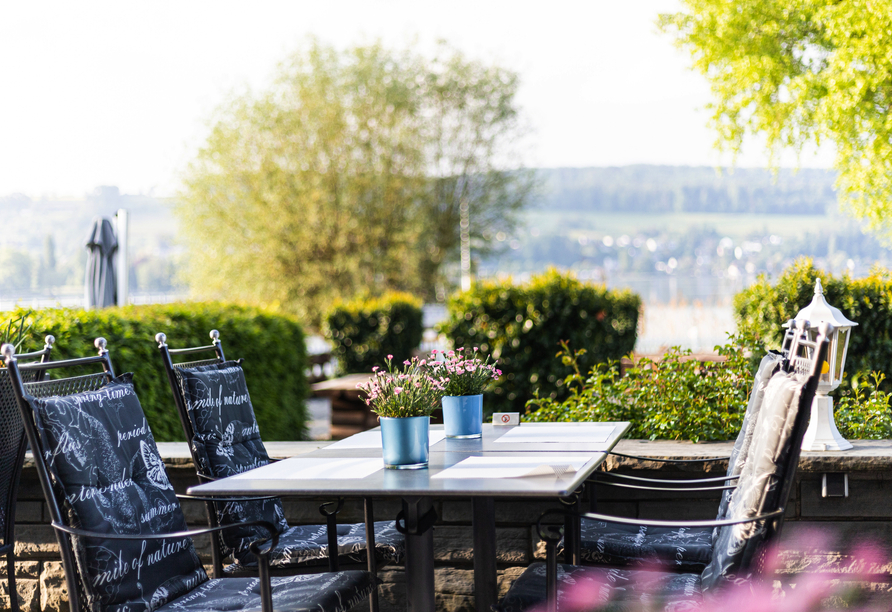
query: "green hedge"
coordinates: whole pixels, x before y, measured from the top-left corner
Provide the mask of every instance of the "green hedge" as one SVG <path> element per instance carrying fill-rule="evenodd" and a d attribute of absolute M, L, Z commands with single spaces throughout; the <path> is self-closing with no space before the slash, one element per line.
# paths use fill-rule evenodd
<path fill-rule="evenodd" d="M 306 399 L 309 390 L 306 379 L 307 357 L 302 327 L 292 318 L 252 308 L 216 303 L 186 303 L 180 304 L 124 307 L 93 311 L 74 309 L 47 309 L 34 312 L 28 319 L 33 319 L 29 340 L 21 351 L 35 350 L 43 346 L 43 337 L 50 333 L 57 339 L 52 358 L 61 359 L 95 354 L 93 340 L 100 336 L 106 338 L 115 373 L 133 372 L 135 387 L 157 441 L 183 441 L 184 437 L 154 336 L 158 332 L 164 332 L 172 349 L 210 344 L 209 331 L 218 328 L 226 357 L 230 359 L 244 358 L 244 369 L 261 434 L 264 440 L 298 440 L 306 437 Z"/>
<path fill-rule="evenodd" d="M 768 348 L 779 348 L 782 340 L 780 325 L 793 317 L 813 299 L 815 278 L 821 278 L 825 297 L 830 304 L 840 309 L 845 316 L 860 324 L 852 330 L 845 370 L 846 378 L 843 383 L 844 392 L 856 386 L 870 385 L 870 372 L 875 370 L 888 371 L 892 360 L 892 278 L 889 271 L 875 268 L 867 278 L 853 279 L 847 276 L 835 277 L 815 268 L 811 259 L 802 258 L 788 268 L 773 283 L 764 274 L 752 285 L 735 297 L 734 304 L 739 329 L 760 338 Z"/>
<path fill-rule="evenodd" d="M 413 350 L 419 347 L 423 333 L 423 320 L 422 301 L 408 294 L 393 292 L 378 298 L 359 299 L 336 305 L 325 318 L 325 336 L 333 345 L 333 354 L 338 360 L 341 374 L 371 372 L 374 366 L 383 366 L 386 356 L 393 355 L 394 363 L 400 363 L 411 357 Z"/>
<path fill-rule="evenodd" d="M 515 285 L 510 282 L 479 282 L 469 291 L 454 295 L 448 302 L 448 319 L 440 327 L 455 347 L 478 347 L 498 360 L 503 376 L 485 397 L 485 410 L 490 411 L 524 411 L 525 404 L 538 389 L 540 397 L 561 398 L 567 395 L 562 388 L 566 370 L 554 357 L 562 341 L 567 341 L 571 349 L 586 349 L 586 354 L 579 359 L 584 372 L 597 363 L 620 358 L 633 350 L 637 335 L 637 324 L 641 301 L 639 296 L 627 290 L 607 290 L 604 286 L 581 282 L 570 276 L 551 270 L 522 285 Z"/>

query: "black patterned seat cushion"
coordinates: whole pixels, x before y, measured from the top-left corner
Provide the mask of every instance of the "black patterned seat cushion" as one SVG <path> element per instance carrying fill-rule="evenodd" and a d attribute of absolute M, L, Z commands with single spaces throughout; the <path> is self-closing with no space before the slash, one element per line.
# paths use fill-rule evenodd
<path fill-rule="evenodd" d="M 278 612 L 346 612 L 367 597 L 375 585 L 373 576 L 366 571 L 344 571 L 335 573 L 311 574 L 272 578 L 271 583 L 274 609 Z M 209 580 L 191 592 L 159 608 L 158 612 L 192 611 L 197 612 L 261 612 L 259 578 L 224 578 Z"/>
<path fill-rule="evenodd" d="M 193 443 L 195 454 L 206 473 L 218 477 L 234 475 L 269 463 L 269 457 L 261 439 L 240 361 L 228 361 L 223 363 L 178 370 L 182 389 L 194 435 Z M 288 527 L 281 502 L 277 497 L 261 501 L 230 502 L 218 505 L 221 525 L 256 520 L 266 520 L 277 526 L 280 533 L 279 545 L 270 555 L 270 564 L 280 567 L 298 564 L 315 563 L 328 557 L 327 531 L 325 525 Z M 257 560 L 247 547 L 252 540 L 265 538 L 265 531 L 245 528 L 223 536 L 224 543 L 232 550 L 236 563 L 233 569 L 256 567 Z M 383 562 L 400 563 L 404 550 L 404 537 L 395 530 L 393 523 L 376 523 L 376 553 Z M 341 554 L 347 554 L 356 559 L 365 548 L 364 524 L 338 525 L 338 537 Z"/>
<path fill-rule="evenodd" d="M 563 565 L 558 564 L 558 611 L 579 611 L 640 612 L 644 610 L 658 610 L 672 612 L 691 612 L 700 609 L 702 599 L 699 573 L 669 573 L 618 568 Z M 499 603 L 498 607 L 501 612 L 523 612 L 534 609 L 544 610 L 546 587 L 546 568 L 544 563 L 534 563 L 513 583 L 508 592 Z"/>
<path fill-rule="evenodd" d="M 223 363 L 190 368 L 177 368 L 181 387 L 194 435 L 192 442 L 193 452 L 203 473 L 220 478 L 235 475 L 269 463 L 269 457 L 261 439 L 242 368 L 239 361 L 228 361 Z M 282 533 L 288 528 L 281 502 L 277 497 L 263 500 L 221 503 L 217 505 L 220 525 L 262 520 L 270 522 Z M 253 557 L 248 548 L 251 542 L 266 537 L 264 531 L 253 526 L 226 531 L 221 537 L 238 561 L 252 562 Z"/>
<path fill-rule="evenodd" d="M 328 551 L 327 528 L 323 525 L 291 526 L 280 535 L 278 545 L 270 554 L 270 564 L 274 567 L 283 567 L 296 564 L 320 564 L 328 561 Z M 396 530 L 394 521 L 375 522 L 375 547 L 378 560 L 386 564 L 399 564 L 405 553 L 405 537 Z M 338 541 L 338 554 L 342 561 L 361 563 L 366 560 L 365 523 L 351 524 L 337 525 Z M 252 558 L 225 568 L 228 571 L 237 571 L 244 567 L 256 568 L 256 559 Z"/>
<path fill-rule="evenodd" d="M 673 571 L 701 573 L 712 558 L 712 528 L 672 528 L 628 525 L 583 519 L 581 523 L 581 558 L 584 563 L 605 565 L 658 567 Z"/>
<path fill-rule="evenodd" d="M 185 520 L 132 384 L 130 374 L 125 374 L 98 390 L 61 397 L 29 398 L 41 444 L 40 450 L 53 479 L 58 499 L 71 526 L 107 534 L 157 534 L 186 530 Z M 151 611 L 208 580 L 190 538 L 171 540 L 124 540 L 73 538 L 73 547 L 88 609 L 115 612 Z"/>
<path fill-rule="evenodd" d="M 581 558 L 584 563 L 625 566 L 641 565 L 656 566 L 682 572 L 702 572 L 711 559 L 714 542 L 718 531 L 707 528 L 662 528 L 642 526 L 634 526 L 587 520 L 581 522 Z M 741 429 L 732 451 L 727 472 L 728 476 L 739 475 L 748 458 L 756 423 L 763 404 L 765 390 L 772 375 L 780 366 L 783 357 L 776 353 L 768 353 L 762 360 L 757 370 Z M 724 491 L 717 518 L 725 518 L 730 497 L 730 491 Z"/>

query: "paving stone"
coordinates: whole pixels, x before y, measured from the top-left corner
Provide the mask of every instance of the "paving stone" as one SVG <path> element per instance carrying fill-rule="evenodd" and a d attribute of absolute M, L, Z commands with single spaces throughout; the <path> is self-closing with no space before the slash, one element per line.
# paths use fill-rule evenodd
<path fill-rule="evenodd" d="M 39 578 L 40 564 L 38 561 L 22 561 L 17 559 L 15 563 L 15 575 L 17 578 L 30 579 L 35 579 Z M 4 554 L 3 558 L 4 560 L 0 562 L 0 580 L 7 575 L 7 564 L 5 560 L 6 556 Z"/>
<path fill-rule="evenodd" d="M 61 562 L 44 562 L 39 583 L 40 581 L 40 610 L 43 612 L 69 612 L 68 596 L 63 567 Z"/>
<path fill-rule="evenodd" d="M 15 532 L 15 553 L 18 560 L 54 558 L 58 559 L 60 555 L 58 544 L 54 531 L 50 525 L 16 525 Z"/>
<path fill-rule="evenodd" d="M 407 609 L 406 588 L 405 571 L 401 568 L 396 568 L 385 570 L 379 570 L 378 577 L 383 581 L 379 588 L 379 606 L 382 612 L 403 612 Z"/>
<path fill-rule="evenodd" d="M 471 527 L 455 526 L 437 526 L 434 531 L 434 555 L 435 561 L 473 563 L 473 532 Z M 530 542 L 527 528 L 500 528 L 496 530 L 497 561 L 504 563 L 526 563 L 530 555 Z"/>
<path fill-rule="evenodd" d="M 439 593 L 449 594 L 474 595 L 474 574 L 473 570 L 450 568 L 441 568 L 435 570 L 435 590 Z"/>
<path fill-rule="evenodd" d="M 17 502 L 15 510 L 15 519 L 16 523 L 43 523 L 43 512 L 44 502 L 40 501 L 33 501 L 23 500 Z"/>
<path fill-rule="evenodd" d="M 37 579 L 16 579 L 16 593 L 18 605 L 21 612 L 40 612 L 39 582 Z M 8 586 L 8 582 L 4 573 L 0 582 L 0 609 L 5 610 L 11 610 Z"/>
<path fill-rule="evenodd" d="M 499 596 L 500 598 L 507 594 L 507 593 L 514 581 L 518 579 L 525 569 L 525 567 L 510 567 L 512 568 L 507 568 L 498 572 L 498 576 Z"/>

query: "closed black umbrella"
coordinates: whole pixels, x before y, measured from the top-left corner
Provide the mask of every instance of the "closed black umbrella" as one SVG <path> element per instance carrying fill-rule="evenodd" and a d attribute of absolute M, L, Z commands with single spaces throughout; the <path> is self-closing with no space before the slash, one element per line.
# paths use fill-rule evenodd
<path fill-rule="evenodd" d="M 118 246 L 113 224 L 110 219 L 103 217 L 96 217 L 93 221 L 92 229 L 86 241 L 86 247 L 90 252 L 86 267 L 85 282 L 85 308 L 103 308 L 116 305 L 116 280 L 114 256 Z"/>

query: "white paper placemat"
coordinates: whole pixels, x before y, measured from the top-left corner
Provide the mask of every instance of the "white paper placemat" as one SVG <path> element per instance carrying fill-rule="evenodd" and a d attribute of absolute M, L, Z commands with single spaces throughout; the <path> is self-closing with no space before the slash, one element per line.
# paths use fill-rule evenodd
<path fill-rule="evenodd" d="M 552 455 L 529 458 L 525 457 L 503 457 L 490 455 L 477 457 L 469 457 L 446 469 L 432 476 L 431 479 L 462 479 L 475 478 L 482 479 L 534 477 L 543 476 L 552 478 L 574 473 L 580 469 L 588 462 L 592 460 L 593 456 L 575 455 Z"/>
<path fill-rule="evenodd" d="M 381 432 L 379 431 L 366 431 L 355 434 L 343 440 L 334 443 L 326 447 L 326 449 L 369 449 L 382 448 Z M 445 431 L 441 429 L 437 430 L 429 430 L 429 444 L 432 446 L 445 438 Z"/>
<path fill-rule="evenodd" d="M 264 480 L 291 479 L 295 480 L 314 479 L 358 479 L 366 477 L 384 468 L 383 460 L 379 458 L 315 458 L 295 457 L 273 463 L 272 464 L 231 477 L 235 479 Z"/>
<path fill-rule="evenodd" d="M 591 443 L 607 442 L 615 429 L 614 425 L 576 423 L 574 424 L 523 424 L 508 431 L 493 442 L 496 443 L 543 444 Z"/>

